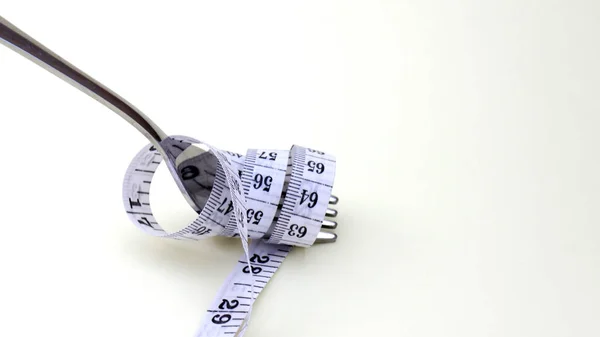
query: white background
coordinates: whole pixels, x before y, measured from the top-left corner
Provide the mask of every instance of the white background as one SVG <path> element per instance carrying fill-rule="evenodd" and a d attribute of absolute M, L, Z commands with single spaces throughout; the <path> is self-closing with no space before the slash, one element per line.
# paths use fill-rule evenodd
<path fill-rule="evenodd" d="M 596 1 L 178 1 L 132 1 L 2 0 L 1 15 L 138 106 L 168 133 L 190 135 L 224 149 L 243 153 L 249 147 L 287 148 L 293 144 L 315 147 L 339 157 L 334 192 L 340 199 L 338 243 L 294 250 L 256 304 L 248 337 L 265 336 L 598 336 L 600 307 L 600 163 L 598 156 L 600 117 L 600 3 Z M 220 238 L 191 243 L 154 239 L 129 224 L 120 200 L 122 177 L 130 159 L 147 141 L 113 112 L 7 48 L 0 46 L 0 137 L 3 159 L 0 168 L 0 336 L 192 336 L 217 290 L 241 252 L 239 242 Z M 165 177 L 162 209 L 176 213 L 179 220 L 190 216 L 185 204 Z"/>

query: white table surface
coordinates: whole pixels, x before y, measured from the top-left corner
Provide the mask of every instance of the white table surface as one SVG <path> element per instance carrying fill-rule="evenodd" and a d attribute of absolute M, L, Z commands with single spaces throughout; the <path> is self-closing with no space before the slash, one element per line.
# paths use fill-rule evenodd
<path fill-rule="evenodd" d="M 600 143 L 600 3 L 596 1 L 263 1 L 205 2 L 172 0 L 167 2 L 108 0 L 99 2 L 31 0 L 1 4 L 1 15 L 135 104 L 168 133 L 194 136 L 226 150 L 243 152 L 250 147 L 288 148 L 292 143 L 319 148 L 337 155 L 338 168 L 334 191 L 340 198 L 338 243 L 294 250 L 257 302 L 248 336 L 461 336 L 600 336 L 600 188 L 598 147 Z M 217 239 L 188 243 L 156 239 L 139 231 L 128 222 L 120 200 L 122 177 L 130 159 L 147 141 L 113 112 L 12 51 L 0 46 L 0 140 L 3 144 L 0 171 L 0 316 L 0 336 L 192 336 L 210 302 L 242 250 L 237 240 Z M 189 210 L 165 177 L 153 190 L 167 222 L 190 218 Z"/>

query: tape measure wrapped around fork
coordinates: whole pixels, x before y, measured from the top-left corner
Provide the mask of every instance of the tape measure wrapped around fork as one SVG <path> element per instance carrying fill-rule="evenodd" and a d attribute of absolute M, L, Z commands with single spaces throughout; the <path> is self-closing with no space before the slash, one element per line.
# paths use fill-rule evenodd
<path fill-rule="evenodd" d="M 335 173 L 335 158 L 319 151 L 293 146 L 290 151 L 268 150 L 249 150 L 246 156 L 223 151 L 188 137 L 170 137 L 138 109 L 112 91 L 48 49 L 0 16 L 0 42 L 50 71 L 114 111 L 131 124 L 155 145 L 142 148 L 127 170 L 123 188 L 123 201 L 132 223 L 151 235 L 182 240 L 196 240 L 216 235 L 239 236 L 244 250 L 244 254 L 223 286 L 207 312 L 197 337 L 240 336 L 244 333 L 253 303 L 293 246 L 307 247 L 319 240 L 335 241 L 335 234 L 319 231 L 323 227 L 335 228 L 335 224 L 324 220 L 325 215 L 335 216 L 335 211 L 327 209 Z M 198 218 L 181 230 L 169 234 L 158 224 L 152 213 L 149 193 L 153 175 L 163 158 L 187 202 L 198 212 Z M 191 144 L 201 144 L 210 151 L 203 152 Z M 249 238 L 254 239 L 249 247 Z"/>
<path fill-rule="evenodd" d="M 135 156 L 127 170 L 123 186 L 123 202 L 130 219 L 139 228 L 152 235 L 176 239 L 195 240 L 218 235 L 231 237 L 240 235 L 239 227 L 252 239 L 265 239 L 268 243 L 307 247 L 313 245 L 320 231 L 328 208 L 336 167 L 335 157 L 320 151 L 295 145 L 289 150 L 248 150 L 246 156 L 218 149 L 189 137 L 173 136 L 165 147 L 176 157 L 193 143 L 207 145 L 218 161 L 215 172 L 206 171 L 206 167 L 180 165 L 182 178 L 201 185 L 209 183 L 205 177 L 213 177 L 212 186 L 204 186 L 209 192 L 207 200 L 196 219 L 182 230 L 170 234 L 161 228 L 152 213 L 149 194 L 153 175 L 162 161 L 162 157 L 153 145 L 146 146 Z M 197 181 L 203 171 L 204 181 Z"/>
<path fill-rule="evenodd" d="M 181 230 L 169 234 L 162 229 L 154 217 L 150 206 L 150 187 L 154 173 L 162 161 L 162 156 L 152 144 L 144 147 L 134 158 L 127 170 L 123 186 L 123 202 L 129 217 L 136 226 L 151 235 L 182 240 L 197 240 L 218 235 L 233 237 L 239 236 L 245 251 L 207 311 L 196 337 L 242 336 L 245 331 L 253 303 L 286 257 L 293 246 L 309 247 L 313 244 L 321 232 L 324 222 L 330 228 L 335 228 L 336 224 L 323 219 L 326 215 L 335 216 L 336 211 L 327 208 L 328 203 L 337 203 L 337 198 L 330 196 L 335 174 L 336 162 L 334 157 L 323 152 L 294 145 L 290 150 L 248 150 L 246 156 L 218 149 L 189 137 L 175 136 L 161 142 L 168 156 L 184 158 L 180 165 L 179 177 L 187 184 L 196 183 L 208 193 L 204 202 L 194 201 L 205 204 L 198 212 L 198 218 Z M 212 163 L 195 154 L 189 163 L 182 155 L 193 143 L 207 146 L 218 161 Z M 247 239 L 255 239 L 249 247 Z"/>

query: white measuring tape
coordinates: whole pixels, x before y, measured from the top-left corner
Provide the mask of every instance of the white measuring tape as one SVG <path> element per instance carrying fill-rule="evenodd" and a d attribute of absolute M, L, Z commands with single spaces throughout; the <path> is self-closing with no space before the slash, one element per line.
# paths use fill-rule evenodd
<path fill-rule="evenodd" d="M 244 334 L 254 301 L 277 270 L 293 246 L 309 247 L 315 242 L 326 214 L 335 175 L 336 162 L 334 157 L 323 152 L 294 145 L 290 151 L 257 149 L 248 150 L 245 156 L 221 150 L 188 137 L 174 136 L 164 141 L 167 152 L 177 156 L 193 144 L 204 144 L 218 160 L 215 173 L 206 172 L 214 181 L 204 206 L 199 212 L 198 218 L 181 230 L 169 233 L 162 229 L 152 214 L 149 193 L 153 175 L 162 161 L 162 156 L 154 146 L 148 145 L 135 156 L 127 170 L 123 186 L 123 202 L 130 219 L 140 229 L 151 235 L 181 240 L 197 240 L 216 235 L 233 237 L 240 236 L 244 252 L 208 310 L 196 337 L 240 336 Z M 202 186 L 208 183 L 200 176 L 199 167 L 182 165 L 181 174 L 183 180 L 190 180 Z M 253 240 L 248 246 L 248 238 Z"/>
<path fill-rule="evenodd" d="M 209 309 L 197 337 L 243 335 L 255 300 L 287 255 L 292 246 L 309 247 L 314 243 L 320 232 L 330 199 L 336 164 L 334 157 L 319 151 L 293 145 L 290 151 L 272 150 L 249 150 L 245 156 L 223 151 L 188 137 L 177 136 L 164 138 L 164 133 L 137 109 L 96 81 L 44 47 L 0 16 L 0 42 L 35 61 L 116 112 L 153 141 L 160 142 L 162 155 L 154 146 L 147 146 L 137 154 L 128 168 L 123 187 L 123 202 L 129 216 L 134 224 L 150 235 L 181 240 L 197 240 L 216 235 L 240 237 L 245 254 L 221 289 L 213 304 Z M 170 233 L 161 228 L 152 213 L 149 194 L 153 175 L 163 159 L 162 154 L 168 158 L 167 166 L 176 179 L 178 186 L 198 212 L 198 218 L 181 230 Z M 196 148 L 191 144 L 202 144 L 211 151 L 191 156 Z M 187 189 L 185 184 L 197 184 L 199 188 Z M 249 239 L 253 240 L 249 248 Z"/>

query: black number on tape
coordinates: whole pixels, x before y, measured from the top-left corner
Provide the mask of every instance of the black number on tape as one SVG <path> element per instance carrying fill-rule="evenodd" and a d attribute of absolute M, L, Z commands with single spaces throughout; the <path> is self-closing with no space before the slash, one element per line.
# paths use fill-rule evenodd
<path fill-rule="evenodd" d="M 257 266 L 253 266 L 252 269 L 252 273 L 254 274 L 258 274 L 262 272 L 262 268 Z M 242 273 L 250 273 L 249 267 L 247 266 L 245 266 L 242 271 L 244 272 Z"/>
<path fill-rule="evenodd" d="M 189 180 L 193 179 L 199 175 L 199 173 L 200 173 L 198 168 L 192 165 L 184 167 L 181 171 L 182 179 L 185 180 Z"/>
<path fill-rule="evenodd" d="M 295 237 L 301 238 L 305 236 L 307 232 L 307 228 L 304 226 L 299 226 L 296 224 L 292 224 L 289 229 L 288 235 L 293 236 L 297 236 Z M 297 231 L 298 233 L 295 232 Z"/>
<path fill-rule="evenodd" d="M 313 192 L 309 194 L 307 190 L 303 189 L 300 202 L 300 205 L 304 204 L 308 199 L 309 203 L 308 201 L 308 207 L 311 208 L 315 207 L 318 201 L 318 196 L 317 192 Z"/>
<path fill-rule="evenodd" d="M 321 151 L 316 150 L 308 148 L 307 150 L 312 153 L 316 153 L 320 155 L 324 155 L 325 153 Z"/>
<path fill-rule="evenodd" d="M 134 209 L 133 208 L 133 206 L 140 207 L 143 205 L 141 204 L 139 199 L 138 199 L 135 201 L 134 201 L 130 198 L 129 197 L 130 208 Z"/>
<path fill-rule="evenodd" d="M 247 212 L 247 221 L 249 224 L 252 220 L 252 224 L 259 224 L 259 223 L 262 218 L 264 214 L 263 212 L 259 210 L 256 213 L 254 209 L 248 209 Z"/>
<path fill-rule="evenodd" d="M 200 226 L 202 227 L 197 228 L 192 231 L 192 234 L 198 235 L 202 235 L 207 234 L 211 232 L 211 229 L 210 229 L 205 226 Z"/>
<path fill-rule="evenodd" d="M 147 226 L 151 228 L 153 228 L 153 227 L 150 222 L 146 217 L 141 217 L 141 221 L 140 219 L 138 219 L 138 223 L 142 224 L 143 225 Z"/>
<path fill-rule="evenodd" d="M 237 300 L 233 300 L 230 302 L 229 300 L 225 299 L 223 299 L 221 303 L 218 307 L 223 310 L 226 306 L 227 309 L 234 309 L 239 306 L 239 301 Z"/>
<path fill-rule="evenodd" d="M 222 315 L 218 314 L 214 316 L 211 321 L 215 324 L 223 324 L 227 323 L 231 320 L 231 316 L 230 314 L 226 314 Z"/>
<path fill-rule="evenodd" d="M 240 154 L 234 153 L 229 151 L 225 151 L 232 156 L 234 156 L 238 158 L 240 158 L 243 156 Z"/>
<path fill-rule="evenodd" d="M 270 259 L 269 257 L 265 255 L 261 256 L 257 254 L 254 254 L 250 259 L 251 262 L 266 263 L 270 261 Z"/>
<path fill-rule="evenodd" d="M 152 145 L 149 149 L 149 151 L 156 151 L 156 150 L 155 146 Z"/>
<path fill-rule="evenodd" d="M 222 207 L 227 203 L 228 199 L 229 198 L 225 198 L 221 204 L 217 209 L 217 211 L 224 214 L 225 215 L 229 214 L 234 209 L 233 204 L 230 200 L 229 203 L 226 209 Z"/>
<path fill-rule="evenodd" d="M 273 161 L 275 161 L 277 156 L 277 153 L 275 152 L 270 152 L 267 158 L 267 154 L 264 150 L 258 158 L 263 159 L 267 159 Z"/>
<path fill-rule="evenodd" d="M 273 179 L 271 176 L 267 176 L 263 177 L 263 175 L 259 173 L 255 175 L 254 179 L 255 183 L 253 185 L 254 188 L 257 189 L 261 188 L 264 185 L 263 191 L 269 192 Z"/>
<path fill-rule="evenodd" d="M 317 174 L 321 174 L 324 172 L 325 168 L 324 164 L 319 162 L 320 163 L 315 163 L 317 162 L 310 160 L 307 164 L 309 168 L 308 169 L 309 172 L 316 172 Z"/>

